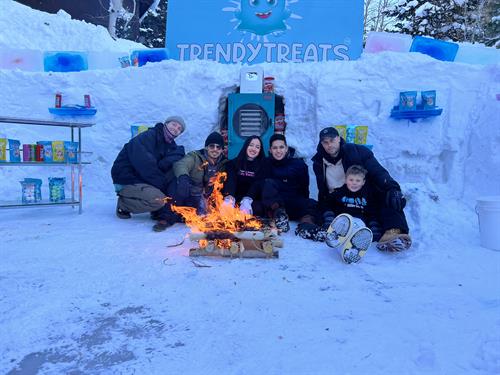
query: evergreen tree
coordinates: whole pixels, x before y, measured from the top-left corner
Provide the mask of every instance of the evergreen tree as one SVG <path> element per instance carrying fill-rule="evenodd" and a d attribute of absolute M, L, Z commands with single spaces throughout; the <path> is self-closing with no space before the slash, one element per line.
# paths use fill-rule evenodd
<path fill-rule="evenodd" d="M 140 25 L 140 31 L 139 42 L 149 47 L 156 48 L 162 48 L 165 46 L 166 28 L 166 19 L 168 0 L 160 0 L 156 9 L 147 12 Z"/>
<path fill-rule="evenodd" d="M 418 35 L 425 35 L 444 40 L 450 39 L 454 41 L 466 41 L 473 42 L 481 39 L 483 32 L 481 28 L 480 15 L 480 6 L 486 0 L 401 0 L 398 4 L 388 11 L 386 15 L 397 18 L 395 26 L 396 30 L 413 36 Z"/>
<path fill-rule="evenodd" d="M 480 42 L 482 42 L 489 46 L 493 46 L 500 49 L 500 0 L 487 0 L 485 2 L 482 14 L 482 22 L 484 35 Z"/>

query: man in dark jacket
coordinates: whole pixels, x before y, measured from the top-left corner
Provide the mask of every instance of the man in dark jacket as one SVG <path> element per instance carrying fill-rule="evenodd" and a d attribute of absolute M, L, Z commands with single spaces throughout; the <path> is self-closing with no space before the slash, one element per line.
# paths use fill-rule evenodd
<path fill-rule="evenodd" d="M 377 204 L 379 208 L 377 218 L 381 228 L 371 227 L 374 234 L 374 240 L 379 242 L 379 248 L 391 250 L 401 250 L 411 245 L 411 240 L 408 234 L 409 230 L 403 210 L 406 202 L 399 185 L 380 164 L 369 149 L 362 145 L 348 144 L 340 137 L 338 131 L 331 126 L 320 131 L 320 141 L 317 147 L 317 152 L 312 159 L 318 187 L 318 198 L 320 206 L 325 213 L 329 210 L 326 204 L 328 195 L 343 185 L 345 181 L 345 173 L 350 166 L 359 165 L 367 170 L 366 183 L 372 186 L 377 197 Z"/>
<path fill-rule="evenodd" d="M 175 138 L 185 130 L 185 122 L 180 116 L 171 116 L 163 123 L 158 123 L 152 128 L 138 135 L 125 144 L 115 160 L 111 172 L 112 177 L 118 197 L 116 213 L 119 218 L 124 219 L 130 218 L 132 213 L 136 214 L 150 211 L 152 218 L 162 223 L 162 230 L 175 223 L 176 219 L 170 208 L 170 202 L 166 202 L 166 197 L 172 197 L 176 190 L 176 180 L 173 170 L 173 164 L 185 155 L 184 147 L 176 145 Z M 158 228 L 158 223 L 153 228 L 156 232 Z"/>
<path fill-rule="evenodd" d="M 288 147 L 285 136 L 278 134 L 273 134 L 270 139 L 270 155 L 266 160 L 263 167 L 263 179 L 259 187 L 258 183 L 254 188 L 260 188 L 260 193 L 264 207 L 275 222 L 276 226 L 280 232 L 286 232 L 290 229 L 288 219 L 297 220 L 304 222 L 313 223 L 316 209 L 316 202 L 309 198 L 309 178 L 308 169 L 303 159 L 295 157 L 295 149 Z M 256 195 L 256 192 L 251 192 L 250 196 Z"/>

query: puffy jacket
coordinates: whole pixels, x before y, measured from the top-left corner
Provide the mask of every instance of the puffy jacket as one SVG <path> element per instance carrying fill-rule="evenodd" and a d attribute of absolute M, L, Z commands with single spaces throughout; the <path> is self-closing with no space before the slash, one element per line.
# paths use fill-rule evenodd
<path fill-rule="evenodd" d="M 114 184 L 126 185 L 130 184 L 141 183 L 149 184 L 157 188 L 166 194 L 168 184 L 175 178 L 173 170 L 173 164 L 185 155 L 184 146 L 178 146 L 173 140 L 170 144 L 165 141 L 163 130 L 163 123 L 158 123 L 152 128 L 138 135 L 125 144 L 115 160 L 111 170 L 112 179 Z"/>
<path fill-rule="evenodd" d="M 400 190 L 399 184 L 392 178 L 387 170 L 381 166 L 375 157 L 372 151 L 363 145 L 351 144 L 345 143 L 341 137 L 340 153 L 344 172 L 352 165 L 359 165 L 367 170 L 367 183 L 372 183 L 375 189 L 381 192 L 385 192 L 392 189 Z M 313 170 L 315 174 L 318 188 L 318 200 L 320 204 L 324 203 L 326 198 L 329 193 L 325 176 L 325 166 L 323 159 L 325 152 L 323 147 L 320 142 L 317 147 L 317 153 L 312 157 L 313 165 Z"/>
<path fill-rule="evenodd" d="M 296 194 L 305 198 L 309 198 L 309 177 L 308 168 L 303 159 L 294 157 L 295 155 L 295 149 L 289 146 L 289 151 L 283 160 L 276 160 L 271 156 L 265 159 L 263 175 L 266 178 L 274 179 L 280 181 L 282 189 L 281 193 L 286 194 Z"/>
<path fill-rule="evenodd" d="M 187 174 L 190 178 L 191 194 L 200 194 L 207 185 L 209 181 L 208 166 L 208 161 L 203 148 L 199 150 L 192 151 L 187 154 L 180 160 L 174 164 L 174 173 L 176 178 Z M 225 171 L 226 158 L 222 156 L 216 167 L 216 173 Z"/>

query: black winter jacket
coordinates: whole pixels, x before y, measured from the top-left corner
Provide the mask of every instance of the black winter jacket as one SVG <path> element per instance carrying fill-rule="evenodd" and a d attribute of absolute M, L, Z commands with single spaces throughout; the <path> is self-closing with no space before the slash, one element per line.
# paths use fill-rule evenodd
<path fill-rule="evenodd" d="M 372 151 L 362 145 L 352 144 L 345 143 L 341 137 L 340 155 L 342 162 L 344 173 L 351 165 L 359 165 L 366 169 L 368 173 L 366 178 L 367 183 L 371 183 L 375 190 L 382 192 L 386 192 L 392 189 L 400 190 L 399 184 L 392 178 L 387 170 L 381 166 L 375 157 Z M 313 165 L 313 170 L 315 174 L 318 188 L 318 200 L 321 205 L 325 205 L 325 199 L 329 193 L 325 176 L 325 165 L 322 159 L 326 153 L 320 142 L 317 147 L 317 153 L 312 157 Z"/>
<path fill-rule="evenodd" d="M 267 157 L 264 163 L 263 170 L 263 177 L 277 180 L 281 182 L 282 190 L 280 193 L 292 195 L 298 195 L 305 198 L 309 198 L 309 177 L 308 168 L 303 159 L 294 157 L 295 155 L 295 149 L 289 146 L 289 151 L 283 160 L 276 160 L 271 156 Z"/>
<path fill-rule="evenodd" d="M 112 179 L 114 184 L 118 184 L 125 185 L 139 183 L 145 183 L 153 186 L 161 190 L 162 192 L 167 193 L 167 186 L 175 177 L 172 169 L 173 163 L 181 159 L 185 155 L 184 146 L 178 146 L 173 140 L 170 144 L 165 141 L 162 123 L 158 123 L 152 128 L 138 135 L 125 144 L 116 159 L 111 170 Z"/>

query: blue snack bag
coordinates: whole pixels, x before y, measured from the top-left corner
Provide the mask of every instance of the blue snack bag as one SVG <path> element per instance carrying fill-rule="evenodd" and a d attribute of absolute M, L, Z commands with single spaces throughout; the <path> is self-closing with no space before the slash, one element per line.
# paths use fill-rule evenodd
<path fill-rule="evenodd" d="M 430 90 L 428 91 L 422 91 L 421 93 L 422 103 L 423 109 L 434 109 L 436 106 L 436 91 L 434 90 Z"/>
<path fill-rule="evenodd" d="M 9 157 L 10 162 L 21 162 L 20 147 L 20 141 L 18 140 L 10 139 L 8 140 L 9 144 Z"/>
<path fill-rule="evenodd" d="M 49 163 L 53 162 L 52 141 L 39 141 L 36 143 L 43 146 L 43 162 L 45 162 Z"/>
<path fill-rule="evenodd" d="M 29 178 L 25 178 L 21 183 L 23 184 L 23 182 L 25 183 L 29 190 L 33 184 L 34 188 L 34 201 L 29 203 L 31 203 L 38 202 L 42 200 L 41 193 L 41 189 L 42 181 L 41 179 Z M 23 185 L 23 202 L 24 204 L 24 195 L 25 185 Z M 31 190 L 28 191 L 31 193 Z M 28 198 L 31 199 L 31 197 Z"/>
<path fill-rule="evenodd" d="M 65 183 L 65 178 L 51 177 L 49 177 L 49 200 L 52 202 L 57 202 L 64 201 L 65 199 L 65 189 L 64 191 Z"/>
<path fill-rule="evenodd" d="M 417 92 L 418 91 L 407 91 L 403 92 L 400 92 L 400 101 L 399 110 L 402 111 L 416 110 Z"/>
<path fill-rule="evenodd" d="M 78 142 L 65 141 L 64 143 L 64 147 L 66 155 L 66 162 L 69 163 L 77 163 L 78 161 Z"/>

